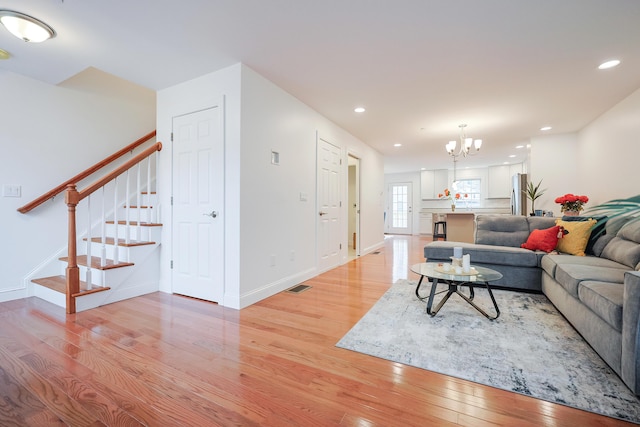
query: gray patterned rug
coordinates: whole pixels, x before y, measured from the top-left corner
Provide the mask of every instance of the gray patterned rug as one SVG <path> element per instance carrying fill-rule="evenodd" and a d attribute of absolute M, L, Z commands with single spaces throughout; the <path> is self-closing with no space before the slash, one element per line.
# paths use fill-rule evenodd
<path fill-rule="evenodd" d="M 506 390 L 640 424 L 640 401 L 567 322 L 544 295 L 520 293 L 507 291 L 493 291 L 502 314 L 497 320 L 491 322 L 456 295 L 452 296 L 437 315 L 433 318 L 426 314 L 426 304 L 415 297 L 415 282 L 399 281 L 388 290 L 374 306 L 336 345 L 343 348 Z M 485 308 L 493 307 L 486 291 L 478 288 L 474 302 Z M 429 284 L 420 289 L 428 292 Z"/>

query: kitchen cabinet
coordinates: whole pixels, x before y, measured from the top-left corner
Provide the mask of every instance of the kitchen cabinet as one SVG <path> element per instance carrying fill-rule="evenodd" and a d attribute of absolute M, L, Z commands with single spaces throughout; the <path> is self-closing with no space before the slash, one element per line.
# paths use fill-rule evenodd
<path fill-rule="evenodd" d="M 432 215 L 431 213 L 421 212 L 419 218 L 419 222 L 420 234 L 432 234 L 433 228 L 432 219 Z"/>
<path fill-rule="evenodd" d="M 425 170 L 421 172 L 421 199 L 424 200 L 434 199 L 436 194 L 434 194 L 434 170 Z"/>
<path fill-rule="evenodd" d="M 448 170 L 444 169 L 438 170 L 429 170 L 421 171 L 421 200 L 431 200 L 438 199 L 438 194 L 443 192 L 445 188 L 448 188 Z"/>

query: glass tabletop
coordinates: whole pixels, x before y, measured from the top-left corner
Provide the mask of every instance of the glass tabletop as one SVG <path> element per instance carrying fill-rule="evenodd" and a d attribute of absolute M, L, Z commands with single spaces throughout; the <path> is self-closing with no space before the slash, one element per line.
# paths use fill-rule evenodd
<path fill-rule="evenodd" d="M 462 282 L 486 282 L 498 280 L 504 276 L 502 274 L 490 268 L 471 265 L 472 273 L 456 274 L 452 267 L 450 271 L 444 271 L 446 263 L 427 262 L 429 263 L 423 263 L 415 264 L 411 267 L 411 271 L 417 274 L 431 278 Z"/>

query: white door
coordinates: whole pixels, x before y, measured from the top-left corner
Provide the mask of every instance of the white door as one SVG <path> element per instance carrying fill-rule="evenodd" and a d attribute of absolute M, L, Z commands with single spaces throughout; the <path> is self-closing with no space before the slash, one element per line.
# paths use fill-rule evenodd
<path fill-rule="evenodd" d="M 341 249 L 341 220 L 340 213 L 341 209 L 340 190 L 342 165 L 341 164 L 341 149 L 324 140 L 319 138 L 317 148 L 317 179 L 318 191 L 317 195 L 318 217 L 318 268 L 320 272 L 339 266 Z"/>
<path fill-rule="evenodd" d="M 387 211 L 389 215 L 388 229 L 388 233 L 395 234 L 412 234 L 412 183 L 398 183 L 396 184 L 390 184 L 388 189 L 389 199 L 389 205 Z"/>
<path fill-rule="evenodd" d="M 224 290 L 224 192 L 224 148 L 221 104 L 212 108 L 173 118 L 172 156 L 173 160 L 172 195 L 172 231 L 173 235 L 172 260 L 172 291 L 176 293 L 211 301 L 221 302 Z"/>

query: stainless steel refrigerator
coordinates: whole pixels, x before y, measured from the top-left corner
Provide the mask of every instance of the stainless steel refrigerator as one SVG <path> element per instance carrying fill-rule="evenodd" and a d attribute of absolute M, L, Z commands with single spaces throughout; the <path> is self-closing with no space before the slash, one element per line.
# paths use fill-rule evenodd
<path fill-rule="evenodd" d="M 511 215 L 527 215 L 527 198 L 526 194 L 527 182 L 527 174 L 517 173 L 512 178 L 511 207 Z"/>

